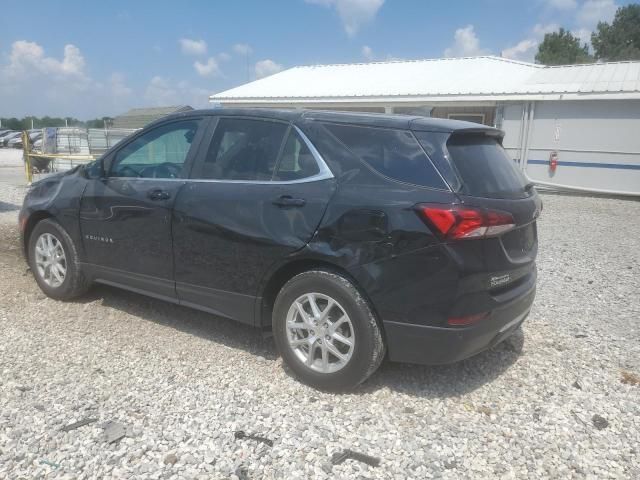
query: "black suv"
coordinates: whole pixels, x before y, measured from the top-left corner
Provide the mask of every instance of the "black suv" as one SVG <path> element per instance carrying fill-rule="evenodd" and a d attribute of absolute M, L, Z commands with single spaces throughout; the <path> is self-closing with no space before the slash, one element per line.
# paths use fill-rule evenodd
<path fill-rule="evenodd" d="M 319 388 L 341 388 L 357 385 L 373 373 L 387 352 L 391 361 L 434 364 L 458 361 L 497 344 L 518 328 L 529 312 L 535 295 L 537 242 L 536 219 L 541 210 L 541 199 L 501 147 L 502 131 L 471 123 L 409 116 L 258 109 L 217 109 L 172 115 L 154 123 L 125 140 L 92 164 L 46 178 L 32 185 L 19 216 L 27 260 L 42 291 L 55 299 L 68 299 L 83 293 L 92 282 L 113 285 L 271 330 L 285 362 L 300 379 Z"/>

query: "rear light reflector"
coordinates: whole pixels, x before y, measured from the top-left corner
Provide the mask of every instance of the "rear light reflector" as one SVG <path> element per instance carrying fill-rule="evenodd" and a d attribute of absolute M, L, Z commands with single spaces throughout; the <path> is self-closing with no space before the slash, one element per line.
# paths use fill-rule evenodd
<path fill-rule="evenodd" d="M 483 313 L 475 314 L 466 316 L 456 317 L 451 317 L 447 319 L 447 324 L 453 326 L 466 326 L 474 324 L 484 319 L 489 316 L 489 312 L 485 312 Z"/>
<path fill-rule="evenodd" d="M 460 239 L 483 238 L 499 235 L 515 228 L 515 222 L 513 217 L 510 213 L 501 211 L 460 205 L 428 204 L 418 204 L 416 208 L 423 221 L 436 230 L 437 234 L 443 238 L 453 240 Z"/>

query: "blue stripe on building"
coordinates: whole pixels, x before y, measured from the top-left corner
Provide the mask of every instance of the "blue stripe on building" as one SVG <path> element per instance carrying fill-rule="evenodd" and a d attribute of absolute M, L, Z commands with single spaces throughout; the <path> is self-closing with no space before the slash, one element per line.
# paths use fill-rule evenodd
<path fill-rule="evenodd" d="M 578 167 L 601 168 L 615 169 L 636 170 L 640 170 L 640 165 L 619 164 L 609 163 L 599 163 L 581 162 L 561 161 L 557 162 L 558 167 L 566 166 L 571 167 Z M 549 160 L 528 160 L 528 164 L 541 165 L 549 165 Z"/>

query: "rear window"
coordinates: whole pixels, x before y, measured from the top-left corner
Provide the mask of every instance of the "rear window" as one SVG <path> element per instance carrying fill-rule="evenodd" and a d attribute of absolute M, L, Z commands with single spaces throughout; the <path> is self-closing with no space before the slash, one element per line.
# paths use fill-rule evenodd
<path fill-rule="evenodd" d="M 495 198 L 522 198 L 526 196 L 525 186 L 527 182 L 524 176 L 500 144 L 495 138 L 480 134 L 469 134 L 457 135 L 453 134 L 449 139 L 446 145 L 450 160 L 455 167 L 462 183 L 463 192 L 472 196 Z"/>
<path fill-rule="evenodd" d="M 446 185 L 420 146 L 411 133 L 407 131 L 368 127 L 351 126 L 334 124 L 323 124 L 327 129 L 353 153 L 382 175 L 399 181 L 422 186 L 440 189 L 447 189 Z"/>

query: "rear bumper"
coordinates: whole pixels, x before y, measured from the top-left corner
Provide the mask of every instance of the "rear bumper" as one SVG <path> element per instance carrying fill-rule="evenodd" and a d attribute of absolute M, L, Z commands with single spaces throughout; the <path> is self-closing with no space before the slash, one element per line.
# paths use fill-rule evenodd
<path fill-rule="evenodd" d="M 383 322 L 385 330 L 390 361 L 430 365 L 453 363 L 472 356 L 496 345 L 511 335 L 522 323 L 528 315 L 535 296 L 535 284 L 524 294 L 492 311 L 491 315 L 473 326 L 461 328 L 448 328 L 393 322 Z"/>

